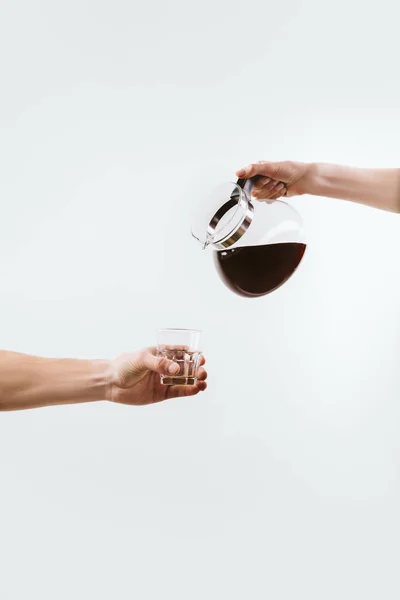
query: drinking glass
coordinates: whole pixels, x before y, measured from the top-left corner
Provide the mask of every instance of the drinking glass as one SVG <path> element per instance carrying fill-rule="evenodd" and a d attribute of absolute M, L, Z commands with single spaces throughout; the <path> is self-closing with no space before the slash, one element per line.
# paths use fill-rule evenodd
<path fill-rule="evenodd" d="M 197 382 L 197 374 L 202 354 L 200 349 L 201 331 L 192 329 L 175 329 L 158 329 L 157 334 L 157 341 L 158 355 L 173 361 L 178 364 L 180 369 L 178 373 L 173 375 L 161 375 L 161 383 L 165 385 L 195 385 Z"/>

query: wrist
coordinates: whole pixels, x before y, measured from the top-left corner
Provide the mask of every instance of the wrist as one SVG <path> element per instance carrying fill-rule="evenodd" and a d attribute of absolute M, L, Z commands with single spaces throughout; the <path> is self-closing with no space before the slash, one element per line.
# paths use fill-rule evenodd
<path fill-rule="evenodd" d="M 98 400 L 111 400 L 112 392 L 112 381 L 113 377 L 112 362 L 108 360 L 94 360 L 90 362 L 92 367 L 91 390 L 91 396 Z"/>
<path fill-rule="evenodd" d="M 320 163 L 310 163 L 308 166 L 308 170 L 306 178 L 306 184 L 304 193 L 317 196 L 324 195 L 323 192 L 327 185 L 326 179 L 326 173 L 324 173 L 324 165 Z"/>
<path fill-rule="evenodd" d="M 315 196 L 336 198 L 341 199 L 352 199 L 351 197 L 354 192 L 354 185 L 359 177 L 360 169 L 347 166 L 328 163 L 311 163 L 309 174 L 308 193 Z"/>

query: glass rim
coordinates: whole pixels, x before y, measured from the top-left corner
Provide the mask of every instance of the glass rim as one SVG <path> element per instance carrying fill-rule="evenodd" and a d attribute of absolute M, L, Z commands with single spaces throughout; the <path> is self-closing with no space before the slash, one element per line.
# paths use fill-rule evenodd
<path fill-rule="evenodd" d="M 182 332 L 189 333 L 187 332 L 196 333 L 202 333 L 202 330 L 197 329 L 183 328 L 158 328 L 156 333 L 167 332 L 173 332 L 175 333 Z"/>

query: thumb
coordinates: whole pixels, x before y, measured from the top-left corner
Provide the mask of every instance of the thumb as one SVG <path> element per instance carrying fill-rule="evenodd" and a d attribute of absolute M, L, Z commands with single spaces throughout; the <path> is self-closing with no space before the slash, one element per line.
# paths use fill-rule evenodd
<path fill-rule="evenodd" d="M 142 366 L 147 369 L 151 371 L 155 372 L 161 375 L 176 375 L 179 373 L 180 369 L 179 365 L 175 362 L 161 356 L 157 356 L 149 352 L 145 352 L 141 358 Z"/>
<path fill-rule="evenodd" d="M 246 167 L 239 169 L 236 173 L 237 177 L 244 178 L 249 178 L 258 175 L 285 182 L 285 163 L 275 162 L 260 161 L 260 162 L 251 164 Z"/>

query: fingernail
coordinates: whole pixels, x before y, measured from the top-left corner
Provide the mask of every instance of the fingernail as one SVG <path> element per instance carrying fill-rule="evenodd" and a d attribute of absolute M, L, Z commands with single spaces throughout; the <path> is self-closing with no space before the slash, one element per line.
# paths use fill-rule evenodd
<path fill-rule="evenodd" d="M 168 371 L 170 374 L 174 374 L 178 372 L 179 370 L 179 365 L 176 363 L 171 363 L 171 364 L 168 369 Z"/>
<path fill-rule="evenodd" d="M 239 177 L 243 176 L 245 174 L 246 170 L 242 168 L 243 169 L 238 169 L 240 170 L 236 171 L 236 175 Z"/>
<path fill-rule="evenodd" d="M 275 187 L 276 191 L 280 191 L 281 190 L 285 187 L 283 183 L 279 183 L 276 187 L 276 189 Z"/>

